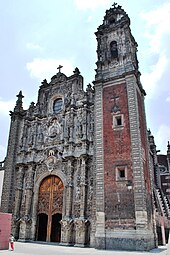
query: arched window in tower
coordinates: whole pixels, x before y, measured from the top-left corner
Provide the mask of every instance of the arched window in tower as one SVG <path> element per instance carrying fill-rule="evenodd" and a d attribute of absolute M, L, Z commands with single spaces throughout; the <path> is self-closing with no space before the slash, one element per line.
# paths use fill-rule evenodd
<path fill-rule="evenodd" d="M 109 21 L 109 22 L 111 25 L 115 23 L 116 22 L 116 18 L 114 17 L 112 17 Z"/>
<path fill-rule="evenodd" d="M 60 112 L 63 107 L 63 100 L 60 98 L 58 98 L 54 101 L 53 106 L 53 112 L 56 113 Z"/>
<path fill-rule="evenodd" d="M 111 58 L 118 58 L 118 54 L 117 43 L 116 41 L 112 41 L 110 44 L 110 48 Z"/>

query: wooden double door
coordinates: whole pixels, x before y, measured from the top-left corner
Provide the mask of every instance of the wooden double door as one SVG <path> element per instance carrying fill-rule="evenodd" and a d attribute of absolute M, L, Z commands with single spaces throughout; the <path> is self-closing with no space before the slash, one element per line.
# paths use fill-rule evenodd
<path fill-rule="evenodd" d="M 59 177 L 53 175 L 49 175 L 51 176 L 46 177 L 42 182 L 39 189 L 38 206 L 38 211 L 37 216 L 38 214 L 37 223 L 37 237 L 36 239 L 40 241 L 55 242 L 60 242 L 61 234 L 61 226 L 60 222 L 62 218 L 63 193 L 64 189 L 63 183 Z"/>

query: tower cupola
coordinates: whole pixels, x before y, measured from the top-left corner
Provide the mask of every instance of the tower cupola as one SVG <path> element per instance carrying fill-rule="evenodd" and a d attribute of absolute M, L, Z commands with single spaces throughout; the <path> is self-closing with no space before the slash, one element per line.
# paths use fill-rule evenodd
<path fill-rule="evenodd" d="M 96 34 L 98 46 L 97 47 L 97 55 L 98 59 L 96 65 L 97 65 L 96 74 L 96 80 L 105 79 L 119 76 L 130 72 L 134 72 L 138 70 L 138 63 L 136 55 L 137 49 L 137 44 L 134 38 L 131 33 L 130 26 L 130 20 L 128 16 L 121 6 L 115 3 L 114 3 L 112 8 L 106 11 L 106 13 L 104 17 L 103 24 L 98 27 Z"/>

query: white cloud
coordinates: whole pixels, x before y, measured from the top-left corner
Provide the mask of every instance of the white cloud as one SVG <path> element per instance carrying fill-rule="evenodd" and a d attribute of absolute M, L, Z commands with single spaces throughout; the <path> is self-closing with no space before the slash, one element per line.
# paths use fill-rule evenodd
<path fill-rule="evenodd" d="M 58 72 L 57 67 L 60 65 L 64 66 L 63 67 L 61 71 L 67 75 L 71 75 L 72 74 L 75 67 L 72 60 L 58 59 L 42 59 L 36 58 L 31 62 L 27 63 L 26 66 L 27 70 L 29 71 L 32 78 L 36 78 L 40 80 L 41 81 L 45 79 L 46 79 L 49 81 L 52 76 Z"/>
<path fill-rule="evenodd" d="M 0 98 L 0 114 L 3 115 L 9 115 L 9 111 L 13 110 L 15 106 L 16 102 L 16 100 L 12 100 L 4 101 Z"/>
<path fill-rule="evenodd" d="M 89 16 L 87 20 L 87 23 L 90 23 L 92 20 L 92 16 Z"/>
<path fill-rule="evenodd" d="M 170 97 L 169 95 L 166 99 L 166 102 L 170 102 Z"/>
<path fill-rule="evenodd" d="M 168 66 L 169 61 L 165 54 L 161 54 L 163 55 L 160 55 L 156 64 L 152 66 L 151 67 L 151 71 L 146 73 L 144 73 L 142 74 L 141 79 L 143 85 L 146 90 L 147 88 L 148 94 L 147 92 L 148 98 L 149 98 L 153 97 L 155 93 L 156 88 L 159 84 L 159 82 L 163 76 Z"/>
<path fill-rule="evenodd" d="M 162 124 L 159 128 L 157 132 L 154 135 L 156 145 L 159 144 L 159 147 L 156 149 L 160 149 L 162 151 L 159 153 L 165 154 L 166 152 L 167 147 L 166 146 L 168 142 L 170 139 L 170 126 L 168 126 L 164 124 Z"/>
<path fill-rule="evenodd" d="M 170 48 L 167 42 L 167 37 L 169 37 L 170 33 L 169 19 L 170 15 L 170 3 L 166 3 L 153 10 L 146 13 L 142 13 L 141 16 L 145 23 L 145 27 L 144 34 L 148 47 L 145 58 L 145 61 L 151 61 L 152 65 L 148 71 L 142 74 L 141 78 L 144 88 L 147 90 L 148 98 L 155 96 L 158 90 L 158 85 L 159 87 L 161 83 L 162 88 L 167 87 L 167 84 L 162 82 L 162 78 L 165 77 L 167 71 L 170 63 L 169 57 L 170 55 Z"/>
<path fill-rule="evenodd" d="M 109 0 L 75 0 L 75 5 L 76 3 L 77 8 L 81 10 L 94 9 L 100 6 L 107 6 L 112 2 Z"/>
<path fill-rule="evenodd" d="M 170 16 L 170 3 L 166 3 L 155 9 L 155 10 L 145 13 L 142 13 L 141 16 L 144 20 L 146 22 L 145 29 L 145 38 L 146 36 L 149 40 L 150 52 L 153 53 L 157 53 L 159 54 L 161 49 L 161 52 L 165 50 L 161 47 L 163 39 L 164 36 L 168 33 L 170 33 L 170 28 L 169 24 Z"/>
<path fill-rule="evenodd" d="M 33 43 L 29 42 L 26 44 L 26 48 L 30 50 L 41 50 L 44 48 L 42 47 L 38 44 Z"/>

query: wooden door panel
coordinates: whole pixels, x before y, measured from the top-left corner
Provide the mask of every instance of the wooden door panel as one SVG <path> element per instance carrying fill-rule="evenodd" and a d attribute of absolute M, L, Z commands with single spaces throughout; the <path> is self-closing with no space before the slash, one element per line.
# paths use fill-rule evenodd
<path fill-rule="evenodd" d="M 56 176 L 49 176 L 43 180 L 40 186 L 39 192 L 38 205 L 38 214 L 43 213 L 47 214 L 48 216 L 47 232 L 47 236 L 46 240 L 49 241 L 50 241 L 51 232 L 52 226 L 51 227 L 52 221 L 52 215 L 56 214 L 57 213 L 62 214 L 62 210 L 63 194 L 64 186 L 60 178 Z"/>

